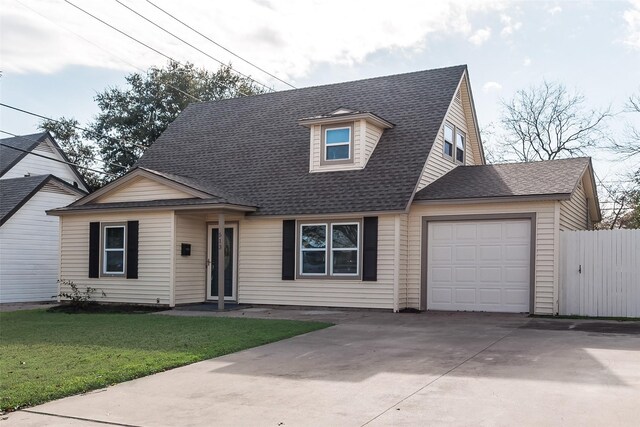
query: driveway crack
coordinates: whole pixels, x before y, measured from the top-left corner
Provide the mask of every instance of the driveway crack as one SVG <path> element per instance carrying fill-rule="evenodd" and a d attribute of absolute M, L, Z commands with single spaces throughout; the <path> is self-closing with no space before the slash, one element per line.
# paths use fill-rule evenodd
<path fill-rule="evenodd" d="M 421 387 L 398 401 L 360 426 L 363 427 L 371 423 L 397 406 L 411 397 L 415 395 L 433 384 L 476 357 L 490 348 L 503 340 L 516 331 L 519 328 L 514 328 L 503 336 L 492 342 L 488 345 L 440 375 Z"/>
<path fill-rule="evenodd" d="M 137 425 L 118 423 L 116 422 L 104 421 L 88 418 L 79 417 L 52 413 L 38 411 L 27 409 L 23 409 L 22 412 L 25 412 L 35 414 L 61 418 L 70 419 L 108 425 L 124 427 L 142 427 Z"/>

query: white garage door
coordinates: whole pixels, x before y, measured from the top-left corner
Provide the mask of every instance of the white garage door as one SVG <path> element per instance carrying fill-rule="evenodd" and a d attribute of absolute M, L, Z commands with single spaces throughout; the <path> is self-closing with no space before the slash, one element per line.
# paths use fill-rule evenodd
<path fill-rule="evenodd" d="M 428 228 L 427 277 L 427 310 L 454 310 L 508 312 L 530 312 L 530 241 L 531 229 L 530 220 L 526 220 L 487 220 L 475 221 L 429 222 Z"/>

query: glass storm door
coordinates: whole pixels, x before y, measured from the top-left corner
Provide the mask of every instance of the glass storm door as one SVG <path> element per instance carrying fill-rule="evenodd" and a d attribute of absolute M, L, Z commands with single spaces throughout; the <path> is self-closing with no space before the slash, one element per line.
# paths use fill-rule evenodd
<path fill-rule="evenodd" d="M 237 260 L 236 239 L 236 233 L 237 229 L 235 225 L 225 228 L 224 259 L 224 294 L 225 300 L 236 300 L 235 281 Z M 219 229 L 212 225 L 209 230 L 209 257 L 208 287 L 207 299 L 218 300 L 218 255 L 219 251 L 218 238 Z"/>

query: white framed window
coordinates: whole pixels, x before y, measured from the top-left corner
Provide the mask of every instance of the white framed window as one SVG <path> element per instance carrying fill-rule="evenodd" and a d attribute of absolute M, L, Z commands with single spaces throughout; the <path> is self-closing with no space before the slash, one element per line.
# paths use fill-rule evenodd
<path fill-rule="evenodd" d="M 443 153 L 446 157 L 453 158 L 454 136 L 455 132 L 454 127 L 445 122 L 444 129 L 444 144 Z"/>
<path fill-rule="evenodd" d="M 300 224 L 300 276 L 325 276 L 327 273 L 327 224 Z"/>
<path fill-rule="evenodd" d="M 352 131 L 351 126 L 340 127 L 326 128 L 324 132 L 324 161 L 342 161 L 351 159 Z"/>
<path fill-rule="evenodd" d="M 465 146 L 466 138 L 464 134 L 460 130 L 456 129 L 456 161 L 460 163 L 464 163 L 465 159 Z"/>
<path fill-rule="evenodd" d="M 105 224 L 102 228 L 102 254 L 101 259 L 102 263 L 101 274 L 107 276 L 117 276 L 125 274 L 126 252 L 126 225 L 122 224 Z"/>
<path fill-rule="evenodd" d="M 300 277 L 321 277 L 332 278 L 345 277 L 357 278 L 360 274 L 360 244 L 361 240 L 360 231 L 361 224 L 357 221 L 328 221 L 324 223 L 300 223 L 299 228 L 299 267 L 298 271 Z"/>
<path fill-rule="evenodd" d="M 360 230 L 359 223 L 331 223 L 331 276 L 359 276 L 359 252 Z"/>

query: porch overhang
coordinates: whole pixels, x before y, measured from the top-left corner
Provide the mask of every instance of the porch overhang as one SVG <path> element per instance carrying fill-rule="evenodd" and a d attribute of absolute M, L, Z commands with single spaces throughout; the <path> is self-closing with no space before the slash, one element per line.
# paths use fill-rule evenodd
<path fill-rule="evenodd" d="M 226 203 L 216 199 L 205 199 L 192 198 L 188 199 L 175 199 L 144 201 L 123 202 L 109 203 L 99 203 L 65 207 L 53 209 L 46 212 L 48 215 L 57 216 L 80 214 L 131 211 L 168 210 L 179 211 L 183 212 L 190 211 L 202 212 L 206 211 L 217 212 L 240 212 L 242 213 L 255 212 L 258 207 L 238 204 Z"/>

